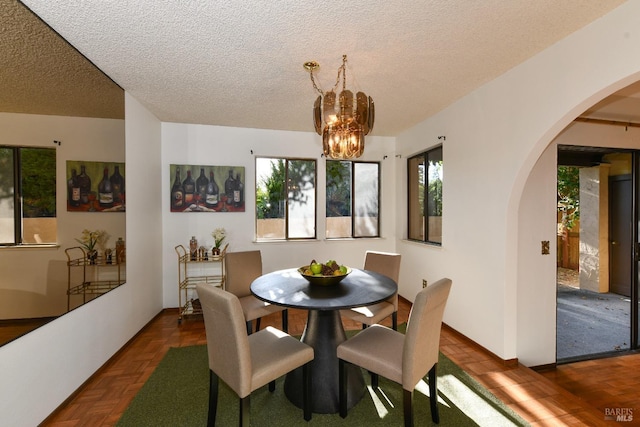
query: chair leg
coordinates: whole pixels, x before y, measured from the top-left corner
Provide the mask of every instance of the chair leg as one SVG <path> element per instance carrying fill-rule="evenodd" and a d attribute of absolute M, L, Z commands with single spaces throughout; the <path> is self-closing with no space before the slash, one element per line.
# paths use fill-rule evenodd
<path fill-rule="evenodd" d="M 215 427 L 215 422 L 217 410 L 218 391 L 218 387 L 219 381 L 218 376 L 211 370 L 209 370 L 210 374 L 209 400 L 207 427 Z"/>
<path fill-rule="evenodd" d="M 261 322 L 261 318 L 257 318 L 256 321 L 256 331 L 257 333 L 260 329 Z"/>
<path fill-rule="evenodd" d="M 341 359 L 339 359 L 339 413 L 342 418 L 346 418 L 347 414 L 347 370 L 345 365 L 348 363 Z"/>
<path fill-rule="evenodd" d="M 288 333 L 288 310 L 286 309 L 282 311 L 282 327 L 284 332 L 287 333 Z"/>
<path fill-rule="evenodd" d="M 252 323 L 251 321 L 247 321 L 246 324 L 247 334 L 250 335 L 252 334 Z"/>
<path fill-rule="evenodd" d="M 432 415 L 432 419 L 434 423 L 439 424 L 439 415 L 437 403 L 437 362 L 430 370 L 428 373 L 429 390 L 430 398 L 430 406 Z"/>
<path fill-rule="evenodd" d="M 312 368 L 311 361 L 307 363 L 302 366 L 303 380 L 303 413 L 305 421 L 310 421 L 312 417 L 312 410 L 311 406 L 312 398 L 312 383 L 311 372 Z"/>
<path fill-rule="evenodd" d="M 397 321 L 397 311 L 392 313 L 392 328 L 397 331 L 398 324 Z"/>
<path fill-rule="evenodd" d="M 269 381 L 269 386 L 268 388 L 270 392 L 274 392 L 276 387 L 276 381 L 274 380 L 270 382 Z"/>
<path fill-rule="evenodd" d="M 249 421 L 250 409 L 250 394 L 245 397 L 240 399 L 239 418 L 239 427 L 249 427 L 250 423 Z"/>
<path fill-rule="evenodd" d="M 379 375 L 376 373 L 369 371 L 371 380 L 371 387 L 375 389 L 379 387 Z"/>
<path fill-rule="evenodd" d="M 414 427 L 413 417 L 412 398 L 413 392 L 405 389 L 403 389 L 403 397 L 404 419 L 404 423 L 405 427 Z"/>

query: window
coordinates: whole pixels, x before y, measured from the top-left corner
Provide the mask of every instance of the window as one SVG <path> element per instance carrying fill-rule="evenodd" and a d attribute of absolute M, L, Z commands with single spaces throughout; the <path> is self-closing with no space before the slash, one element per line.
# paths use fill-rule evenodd
<path fill-rule="evenodd" d="M 408 159 L 408 239 L 441 245 L 442 241 L 442 191 L 443 169 L 443 153 L 442 146 L 422 153 Z"/>
<path fill-rule="evenodd" d="M 56 154 L 55 149 L 0 146 L 0 245 L 7 246 L 25 244 L 56 243 L 57 237 L 56 206 Z"/>
<path fill-rule="evenodd" d="M 364 237 L 379 237 L 379 208 L 380 168 L 379 163 L 371 162 L 355 162 L 326 160 L 327 175 L 326 182 L 326 238 Z"/>
<path fill-rule="evenodd" d="M 316 239 L 316 160 L 276 158 L 256 158 L 256 228 L 257 238 L 265 240 L 300 239 Z"/>

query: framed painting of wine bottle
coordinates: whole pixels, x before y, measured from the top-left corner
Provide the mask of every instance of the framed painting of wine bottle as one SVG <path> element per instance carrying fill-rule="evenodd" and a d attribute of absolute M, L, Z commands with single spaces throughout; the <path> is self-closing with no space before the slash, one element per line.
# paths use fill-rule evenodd
<path fill-rule="evenodd" d="M 125 162 L 117 162 L 73 161 L 69 160 L 66 164 L 67 190 L 67 210 L 81 212 L 125 212 Z"/>
<path fill-rule="evenodd" d="M 244 190 L 245 176 L 245 168 L 241 166 L 182 165 L 170 164 L 170 212 L 245 212 L 245 194 Z"/>

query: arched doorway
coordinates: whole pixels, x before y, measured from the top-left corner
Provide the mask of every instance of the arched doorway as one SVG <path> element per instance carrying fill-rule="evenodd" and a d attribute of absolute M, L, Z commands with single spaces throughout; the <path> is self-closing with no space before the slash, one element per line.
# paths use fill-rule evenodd
<path fill-rule="evenodd" d="M 632 183 L 634 179 L 633 166 L 634 151 L 609 147 L 558 145 L 558 181 L 557 295 L 556 346 L 557 363 L 562 363 L 610 355 L 632 349 L 632 313 L 631 296 L 633 286 L 633 241 L 632 237 L 633 199 Z M 596 143 L 604 140 L 597 136 L 588 142 Z"/>

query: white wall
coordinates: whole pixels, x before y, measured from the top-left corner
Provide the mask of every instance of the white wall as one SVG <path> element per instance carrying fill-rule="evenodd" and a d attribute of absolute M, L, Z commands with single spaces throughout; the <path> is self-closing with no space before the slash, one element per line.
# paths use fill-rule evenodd
<path fill-rule="evenodd" d="M 402 272 L 411 271 L 417 278 L 424 277 L 432 281 L 443 276 L 450 276 L 454 282 L 444 321 L 504 359 L 518 358 L 542 364 L 555 362 L 555 348 L 547 345 L 551 336 L 555 336 L 555 316 L 541 317 L 548 308 L 550 289 L 555 288 L 555 281 L 548 278 L 554 258 L 528 255 L 539 251 L 541 240 L 554 241 L 555 229 L 546 229 L 547 217 L 538 209 L 528 213 L 520 212 L 521 207 L 535 205 L 533 200 L 522 201 L 522 196 L 531 171 L 550 142 L 575 117 L 600 99 L 639 79 L 640 55 L 636 54 L 640 45 L 640 2 L 627 2 L 612 12 L 461 99 L 446 109 L 398 137 L 398 151 L 404 158 L 438 143 L 437 136 L 444 135 L 444 195 L 443 248 L 426 247 L 403 241 L 398 242 L 398 251 L 404 255 Z M 396 185 L 402 212 L 398 213 L 397 235 L 406 238 L 406 191 L 400 179 Z M 544 282 L 544 291 L 529 299 L 533 292 L 529 287 L 539 278 Z M 410 289 L 402 289 L 405 295 L 415 294 L 419 289 L 419 280 L 412 280 Z M 522 243 L 523 223 L 534 230 Z M 522 270 L 533 272 L 526 282 L 520 283 Z M 530 332 L 537 328 L 540 332 L 519 338 L 520 331 Z M 518 310 L 526 304 L 531 305 L 529 310 Z M 533 196 L 538 190 L 528 189 Z M 544 198 L 539 206 L 546 206 Z"/>
<path fill-rule="evenodd" d="M 104 229 L 112 235 L 107 245 L 114 247 L 116 238 L 125 234 L 125 213 L 113 213 L 67 212 L 66 197 L 67 191 L 66 160 L 121 162 L 125 160 L 125 120 L 53 116 L 26 114 L 0 113 L 0 145 L 56 148 L 57 212 L 58 248 L 0 248 L 0 319 L 32 318 L 62 315 L 67 311 L 67 276 L 65 248 L 78 245 L 74 238 L 79 238 L 83 229 Z M 53 144 L 54 140 L 61 141 L 61 145 Z"/>
<path fill-rule="evenodd" d="M 126 230 L 128 283 L 19 339 L 0 348 L 0 425 L 33 427 L 41 422 L 162 309 L 161 268 L 162 245 L 160 199 L 160 122 L 152 116 L 131 97 L 126 95 L 126 118 L 127 232 Z"/>
<path fill-rule="evenodd" d="M 394 138 L 367 137 L 365 153 L 361 160 L 381 161 L 381 239 L 350 239 L 335 241 L 324 240 L 325 227 L 324 223 L 325 195 L 324 189 L 325 171 L 320 137 L 312 132 L 293 132 L 168 123 L 162 123 L 162 159 L 163 269 L 164 307 L 178 307 L 177 270 L 177 255 L 173 247 L 179 244 L 188 247 L 190 236 L 196 236 L 200 245 L 211 247 L 214 241 L 210 234 L 216 227 L 224 227 L 227 232 L 228 251 L 236 251 L 260 249 L 263 257 L 263 268 L 265 272 L 302 265 L 314 258 L 319 260 L 333 258 L 346 265 L 362 266 L 366 249 L 391 251 L 395 245 L 394 229 L 396 210 Z M 317 159 L 317 207 L 318 217 L 317 230 L 318 240 L 302 242 L 255 243 L 255 160 L 255 156 L 262 157 L 274 156 Z M 245 213 L 173 213 L 169 212 L 170 198 L 170 188 L 174 177 L 169 176 L 169 164 L 240 166 L 245 167 Z"/>
<path fill-rule="evenodd" d="M 522 193 L 518 214 L 518 252 L 517 309 L 518 317 L 530 321 L 518 321 L 517 326 L 517 356 L 520 362 L 528 366 L 547 364 L 552 358 L 555 362 L 556 346 L 556 256 L 557 252 L 556 239 L 557 179 L 557 144 L 550 144 L 538 160 L 528 178 Z M 549 255 L 542 255 L 542 240 L 549 241 Z M 548 327 L 540 328 L 540 322 L 546 323 Z"/>

